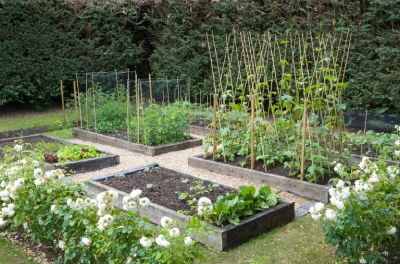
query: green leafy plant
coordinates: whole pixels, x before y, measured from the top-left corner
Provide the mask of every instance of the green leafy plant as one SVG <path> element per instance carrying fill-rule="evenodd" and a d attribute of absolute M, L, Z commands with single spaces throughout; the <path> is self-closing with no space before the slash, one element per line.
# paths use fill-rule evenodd
<path fill-rule="evenodd" d="M 263 186 L 258 190 L 253 186 L 240 186 L 237 194 L 231 193 L 223 196 L 219 196 L 216 201 L 212 206 L 212 209 L 208 213 L 204 215 L 205 220 L 220 226 L 226 225 L 228 223 L 235 225 L 240 224 L 240 219 L 253 215 L 256 213 L 275 206 L 279 200 L 276 194 L 272 192 L 271 188 L 268 186 Z"/>
<path fill-rule="evenodd" d="M 57 155 L 58 159 L 62 162 L 73 161 L 84 159 L 93 158 L 102 155 L 102 153 L 98 151 L 95 147 L 89 146 L 76 145 L 70 144 L 71 145 L 66 145 L 62 147 L 57 151 Z"/>
<path fill-rule="evenodd" d="M 354 178 L 359 178 L 353 183 L 340 180 L 329 191 L 333 208 L 326 209 L 323 216 L 323 204 L 318 204 L 310 209 L 311 215 L 315 220 L 323 219 L 324 224 L 323 228 L 327 243 L 336 247 L 336 255 L 352 263 L 397 263 L 400 258 L 400 211 L 399 207 L 400 201 L 400 170 L 398 166 L 389 165 L 382 161 L 372 163 L 365 157 L 357 168 L 349 169 L 343 166 L 339 174 L 349 174 Z"/>

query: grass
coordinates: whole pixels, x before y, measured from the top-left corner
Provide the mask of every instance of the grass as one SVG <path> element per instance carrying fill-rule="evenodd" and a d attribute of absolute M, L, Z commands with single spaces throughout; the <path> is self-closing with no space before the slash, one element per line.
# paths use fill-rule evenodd
<path fill-rule="evenodd" d="M 62 130 L 57 130 L 45 133 L 43 134 L 50 136 L 62 139 L 68 139 L 72 138 L 72 129 L 64 129 Z"/>
<path fill-rule="evenodd" d="M 3 264 L 39 264 L 28 255 L 25 253 L 24 249 L 19 246 L 13 244 L 2 237 L 0 235 L 0 263 Z"/>
<path fill-rule="evenodd" d="M 55 128 L 62 127 L 63 121 L 63 116 L 61 112 L 57 111 L 58 112 L 51 112 L 39 114 L 30 115 L 26 116 L 11 118 L 4 118 L 0 119 L 0 132 L 17 130 L 31 128 L 43 127 L 48 126 L 51 128 Z"/>
<path fill-rule="evenodd" d="M 246 243 L 227 252 L 218 252 L 212 251 L 208 252 L 205 263 L 218 263 L 222 264 L 245 263 L 253 264 L 276 263 L 284 264 L 309 263 L 328 264 L 337 262 L 334 252 L 334 248 L 325 243 L 322 231 L 322 223 L 314 221 L 308 216 L 305 217 L 299 218 L 287 225 L 261 235 L 256 238 L 251 240 Z"/>

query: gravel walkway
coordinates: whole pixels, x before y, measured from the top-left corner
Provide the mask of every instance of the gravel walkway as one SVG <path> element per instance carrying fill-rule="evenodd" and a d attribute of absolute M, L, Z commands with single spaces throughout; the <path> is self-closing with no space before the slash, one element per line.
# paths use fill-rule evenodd
<path fill-rule="evenodd" d="M 246 180 L 241 179 L 207 171 L 191 167 L 188 166 L 188 157 L 198 155 L 203 153 L 203 150 L 201 146 L 180 151 L 172 152 L 153 157 L 148 156 L 126 150 L 105 145 L 76 139 L 72 139 L 71 142 L 79 144 L 89 144 L 96 147 L 100 150 L 119 155 L 120 157 L 120 165 L 86 173 L 79 173 L 74 176 L 74 180 L 78 181 L 82 181 L 90 179 L 94 177 L 113 173 L 138 167 L 155 163 L 166 168 L 174 170 L 206 180 L 208 180 L 235 188 L 237 188 L 241 185 L 252 185 L 259 186 L 259 185 Z M 279 196 L 286 200 L 294 201 L 296 207 L 302 206 L 310 201 L 306 199 L 286 192 L 281 192 Z"/>

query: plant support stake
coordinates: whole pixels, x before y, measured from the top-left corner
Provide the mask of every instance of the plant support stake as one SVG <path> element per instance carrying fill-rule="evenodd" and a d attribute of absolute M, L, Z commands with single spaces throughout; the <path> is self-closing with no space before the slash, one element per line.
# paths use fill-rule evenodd
<path fill-rule="evenodd" d="M 304 101 L 304 106 L 303 117 L 303 121 L 302 128 L 303 126 L 302 135 L 302 139 L 301 158 L 301 173 L 300 177 L 303 182 L 304 180 L 305 162 L 305 151 L 306 139 L 307 121 L 307 102 L 305 98 Z"/>
<path fill-rule="evenodd" d="M 217 116 L 216 117 L 217 113 L 218 99 L 218 95 L 216 94 L 214 94 L 213 111 L 213 151 L 212 156 L 213 154 L 213 160 L 215 160 L 215 157 L 217 149 L 217 130 L 217 124 L 216 120 Z"/>
<path fill-rule="evenodd" d="M 64 130 L 66 126 L 66 115 L 65 111 L 64 98 L 63 81 L 61 79 L 60 81 L 61 97 L 62 110 L 63 114 L 63 126 Z"/>

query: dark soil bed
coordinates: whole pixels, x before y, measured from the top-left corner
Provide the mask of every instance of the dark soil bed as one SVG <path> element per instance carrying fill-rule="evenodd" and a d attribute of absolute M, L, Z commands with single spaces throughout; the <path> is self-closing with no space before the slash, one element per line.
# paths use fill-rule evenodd
<path fill-rule="evenodd" d="M 180 173 L 175 171 L 159 167 L 157 167 L 149 170 L 139 171 L 126 176 L 127 177 L 115 177 L 99 180 L 99 182 L 106 185 L 127 193 L 129 193 L 135 189 L 141 189 L 143 192 L 141 197 L 147 197 L 154 203 L 171 209 L 176 211 L 183 210 L 190 214 L 194 213 L 191 209 L 186 200 L 179 200 L 178 198 L 181 193 L 187 193 L 194 194 L 198 191 L 190 191 L 191 187 L 198 186 L 200 182 L 203 187 L 212 189 L 211 191 L 196 196 L 197 199 L 203 196 L 207 197 L 215 202 L 218 196 L 224 195 L 227 193 L 236 193 L 235 189 L 226 187 L 186 175 Z"/>
<path fill-rule="evenodd" d="M 49 126 L 44 126 L 42 127 L 30 128 L 12 131 L 10 131 L 0 132 L 0 139 L 10 138 L 24 136 L 35 134 L 38 134 L 48 132 L 51 130 Z"/>
<path fill-rule="evenodd" d="M 125 131 L 118 131 L 120 132 L 110 133 L 104 132 L 100 134 L 123 140 L 128 141 L 127 132 Z M 178 143 L 180 142 L 169 142 L 171 143 L 166 143 L 162 145 Z M 189 140 L 192 138 L 189 136 L 184 140 Z M 154 147 L 156 146 L 147 145 L 146 146 L 150 147 Z M 130 142 L 134 143 L 136 142 L 131 141 Z M 130 139 L 132 140 L 132 138 Z M 142 144 L 141 142 L 140 144 Z"/>
<path fill-rule="evenodd" d="M 254 170 L 273 174 L 286 177 L 289 178 L 296 179 L 295 177 L 291 177 L 290 175 L 291 171 L 290 170 L 285 168 L 283 164 L 277 164 L 273 166 L 270 166 L 265 170 L 263 161 L 259 160 L 255 162 L 255 165 Z M 250 160 L 242 156 L 236 156 L 234 160 L 233 161 L 227 160 L 226 159 L 226 163 L 223 159 L 217 159 L 216 161 L 220 162 L 239 167 L 250 169 Z M 320 179 L 317 183 L 317 184 L 326 185 L 332 177 L 333 178 L 338 177 L 334 172 L 331 176 L 327 175 L 324 179 Z M 212 156 L 210 155 L 205 158 L 208 160 L 212 160 Z"/>
<path fill-rule="evenodd" d="M 22 139 L 24 143 L 28 143 L 34 145 L 41 142 L 48 143 L 56 143 L 61 144 L 60 142 L 44 136 L 40 135 L 37 136 L 25 138 Z M 0 147 L 9 146 L 11 147 L 15 145 L 15 140 L 6 140 L 0 142 Z"/>

